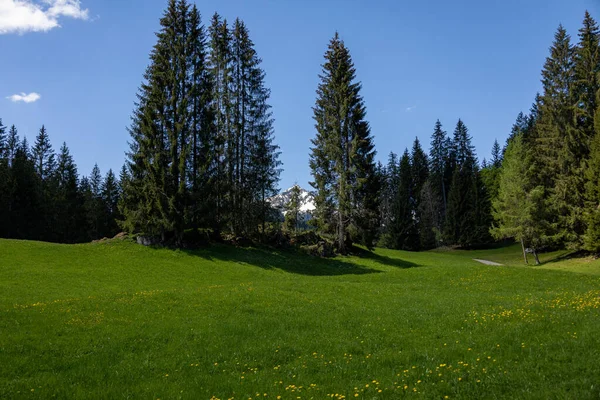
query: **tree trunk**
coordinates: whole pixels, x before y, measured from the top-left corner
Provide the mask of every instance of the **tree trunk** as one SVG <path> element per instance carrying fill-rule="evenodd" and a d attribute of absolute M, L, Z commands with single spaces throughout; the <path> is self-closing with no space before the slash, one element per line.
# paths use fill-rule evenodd
<path fill-rule="evenodd" d="M 523 255 L 525 264 L 528 264 L 527 256 L 526 254 L 526 250 L 524 245 L 524 241 L 522 237 L 521 239 L 521 243 Z"/>
<path fill-rule="evenodd" d="M 340 208 L 338 211 L 338 218 L 339 222 L 338 231 L 338 245 L 339 249 L 338 249 L 341 254 L 345 254 L 346 252 L 345 230 L 343 213 L 342 212 Z"/>
<path fill-rule="evenodd" d="M 535 258 L 536 265 L 540 265 L 540 263 L 536 249 L 533 249 L 534 258 Z"/>

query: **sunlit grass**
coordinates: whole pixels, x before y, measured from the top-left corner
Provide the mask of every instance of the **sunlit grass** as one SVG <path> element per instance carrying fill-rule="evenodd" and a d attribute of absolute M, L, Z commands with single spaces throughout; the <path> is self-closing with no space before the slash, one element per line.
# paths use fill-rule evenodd
<path fill-rule="evenodd" d="M 518 246 L 489 251 L 412 253 L 382 250 L 370 255 L 323 260 L 297 254 L 260 249 L 238 249 L 221 246 L 194 252 L 149 249 L 126 242 L 116 242 L 69 246 L 30 242 L 0 240 L 0 398 L 99 398 L 279 399 L 515 398 L 556 398 L 593 399 L 599 397 L 600 355 L 600 277 L 520 266 Z M 515 266 L 493 267 L 477 264 L 471 258 L 483 258 Z M 546 263 L 572 269 L 577 260 Z M 595 260 L 586 263 L 598 267 Z"/>

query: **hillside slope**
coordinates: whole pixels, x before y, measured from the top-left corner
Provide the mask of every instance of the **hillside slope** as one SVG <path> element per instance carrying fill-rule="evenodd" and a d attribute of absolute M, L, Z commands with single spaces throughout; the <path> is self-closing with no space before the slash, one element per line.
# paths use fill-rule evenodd
<path fill-rule="evenodd" d="M 406 397 L 433 398 L 598 398 L 600 345 L 597 322 L 600 315 L 600 278 L 596 276 L 518 267 L 490 267 L 476 263 L 470 253 L 410 253 L 386 250 L 327 260 L 278 251 L 217 246 L 210 249 L 189 252 L 147 248 L 126 242 L 110 242 L 80 245 L 61 245 L 0 239 L 0 398 L 211 398 L 228 399 L 269 398 L 298 399 L 346 398 L 395 399 Z"/>

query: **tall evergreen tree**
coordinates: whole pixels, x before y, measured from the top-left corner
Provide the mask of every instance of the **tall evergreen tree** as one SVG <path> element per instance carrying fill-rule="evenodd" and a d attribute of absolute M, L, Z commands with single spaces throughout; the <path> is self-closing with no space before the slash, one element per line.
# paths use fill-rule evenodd
<path fill-rule="evenodd" d="M 35 163 L 30 157 L 28 144 L 26 138 L 24 138 L 16 153 L 12 163 L 10 173 L 13 181 L 13 187 L 12 194 L 9 206 L 10 217 L 8 237 L 22 239 L 29 239 L 38 240 L 42 239 L 40 227 L 40 221 L 43 216 L 41 212 L 41 184 L 40 179 L 36 172 Z"/>
<path fill-rule="evenodd" d="M 501 167 L 502 161 L 502 154 L 500 146 L 497 140 L 495 140 L 492 149 L 492 158 L 491 162 L 494 167 L 499 168 Z"/>
<path fill-rule="evenodd" d="M 298 227 L 300 208 L 300 201 L 301 189 L 296 183 L 292 188 L 290 192 L 290 199 L 286 205 L 285 204 L 286 211 L 284 224 L 285 230 L 291 233 L 295 233 L 297 231 Z"/>
<path fill-rule="evenodd" d="M 417 137 L 413 144 L 411 155 L 411 165 L 412 185 L 411 190 L 413 198 L 413 209 L 416 229 L 420 237 L 419 244 L 415 247 L 418 249 L 429 247 L 431 242 L 430 234 L 431 230 L 431 226 L 427 226 L 423 220 L 422 209 L 422 194 L 423 188 L 429 177 L 429 161 L 427 156 L 423 150 Z"/>
<path fill-rule="evenodd" d="M 118 212 L 118 203 L 120 195 L 119 188 L 119 183 L 111 168 L 110 168 L 103 181 L 101 189 L 101 203 L 104 207 L 103 212 L 102 230 L 100 236 L 105 237 L 112 237 L 118 233 L 118 227 L 116 222 L 119 217 Z"/>
<path fill-rule="evenodd" d="M 596 22 L 591 16 L 587 10 L 583 22 L 583 26 L 579 31 L 579 43 L 575 50 L 574 59 L 574 81 L 573 88 L 576 107 L 575 108 L 577 127 L 580 131 L 579 135 L 583 139 L 581 147 L 577 153 L 585 157 L 587 157 L 591 140 L 595 134 L 594 127 L 594 115 L 598 106 L 596 99 L 596 94 L 600 88 L 600 31 Z"/>
<path fill-rule="evenodd" d="M 501 157 L 503 157 L 507 147 L 511 140 L 519 134 L 526 131 L 529 124 L 529 118 L 523 112 L 519 112 L 519 113 L 511 129 L 511 131 L 502 150 L 502 154 Z"/>
<path fill-rule="evenodd" d="M 20 140 L 18 134 L 17 128 L 13 124 L 10 129 L 8 134 L 7 141 L 6 156 L 10 165 L 15 157 L 18 149 Z"/>
<path fill-rule="evenodd" d="M 44 240 L 49 240 L 54 241 L 58 240 L 54 232 L 54 227 L 57 223 L 55 216 L 56 206 L 55 202 L 56 194 L 56 182 L 55 178 L 56 166 L 55 154 L 53 149 L 45 126 L 42 126 L 36 138 L 32 151 L 32 156 L 36 170 L 41 183 L 41 190 L 40 194 L 41 198 L 40 211 L 41 217 L 38 221 L 38 238 Z"/>
<path fill-rule="evenodd" d="M 157 42 L 150 56 L 151 62 L 144 76 L 145 80 L 138 95 L 139 99 L 130 130 L 133 142 L 130 156 L 130 167 L 132 171 L 132 192 L 138 193 L 135 197 L 131 197 L 132 204 L 125 210 L 123 225 L 134 231 L 158 238 L 164 242 L 171 235 L 177 244 L 182 243 L 185 219 L 185 202 L 187 194 L 187 171 L 190 148 L 190 133 L 188 113 L 188 92 L 190 67 L 185 48 L 187 40 L 189 9 L 186 1 L 170 0 L 166 11 L 161 19 L 161 28 L 157 35 Z"/>
<path fill-rule="evenodd" d="M 420 195 L 420 199 L 421 199 L 419 208 L 420 220 L 420 229 L 419 233 L 420 237 L 421 249 L 425 250 L 434 248 L 442 244 L 442 233 L 440 227 L 443 225 L 441 221 L 440 205 L 442 204 L 442 200 L 439 196 L 439 192 L 435 190 L 433 181 L 428 179 L 422 189 Z"/>
<path fill-rule="evenodd" d="M 62 241 L 69 243 L 88 240 L 87 233 L 87 223 L 83 208 L 83 200 L 79 191 L 79 181 L 77 169 L 66 143 L 63 143 L 58 154 L 57 171 L 58 188 L 57 205 L 58 228 L 60 237 Z"/>
<path fill-rule="evenodd" d="M 575 81 L 574 54 L 575 50 L 565 29 L 560 25 L 542 72 L 543 93 L 539 99 L 539 116 L 536 123 L 533 138 L 527 140 L 533 142 L 529 147 L 533 157 L 533 167 L 538 180 L 538 186 L 544 187 L 545 201 L 553 211 L 546 214 L 549 224 L 555 229 L 555 242 L 568 242 L 577 247 L 577 235 L 583 228 L 582 220 L 576 211 L 582 202 L 582 193 L 583 182 L 579 182 L 581 162 L 578 158 L 582 139 L 574 124 L 574 98 L 572 89 Z"/>
<path fill-rule="evenodd" d="M 485 242 L 488 238 L 488 226 L 489 209 L 487 196 L 479 175 L 477 161 L 467 128 L 463 122 L 459 120 L 455 129 L 452 144 L 452 149 L 456 162 L 450 190 L 448 197 L 448 207 L 445 225 L 445 235 L 447 243 L 467 246 Z"/>
<path fill-rule="evenodd" d="M 0 117 L 0 159 L 6 158 L 6 155 L 8 147 L 7 139 L 6 128 L 7 127 L 2 124 L 2 120 Z"/>
<path fill-rule="evenodd" d="M 374 236 L 376 228 L 372 222 L 377 220 L 377 190 L 369 185 L 375 180 L 374 148 L 368 123 L 365 119 L 366 113 L 364 102 L 360 94 L 361 85 L 355 81 L 355 69 L 349 51 L 336 33 L 329 45 L 322 68 L 321 81 L 318 87 L 316 104 L 313 109 L 317 132 L 317 136 L 312 140 L 310 167 L 315 180 L 312 184 L 317 191 L 316 202 L 317 211 L 316 216 L 320 226 L 335 226 L 337 247 L 340 252 L 345 253 L 353 239 L 351 232 L 368 246 L 372 246 L 371 240 Z"/>
<path fill-rule="evenodd" d="M 105 208 L 102 196 L 103 179 L 99 168 L 97 164 L 95 164 L 89 177 L 90 194 L 87 199 L 85 206 L 87 217 L 87 223 L 89 227 L 89 231 L 88 235 L 89 239 L 97 239 L 102 237 L 104 232 L 104 226 L 106 217 Z"/>
<path fill-rule="evenodd" d="M 450 186 L 453 160 L 451 162 L 450 145 L 446 132 L 443 129 L 439 120 L 437 119 L 431 141 L 430 160 L 430 168 L 431 192 L 430 200 L 437 199 L 441 200 L 439 204 L 432 207 L 438 210 L 439 215 L 434 220 L 441 224 L 445 219 L 447 207 L 447 197 Z M 440 233 L 442 230 L 442 225 L 435 226 Z"/>
<path fill-rule="evenodd" d="M 9 222 L 9 213 L 8 209 L 10 202 L 12 187 L 10 168 L 9 155 L 6 131 L 6 127 L 2 125 L 2 121 L 0 118 L 0 237 L 5 237 L 7 234 L 7 225 Z"/>
<path fill-rule="evenodd" d="M 261 224 L 261 234 L 265 234 L 265 225 L 268 219 L 272 219 L 271 206 L 268 199 L 276 194 L 282 163 L 279 159 L 280 153 L 279 146 L 274 143 L 273 120 L 267 100 L 270 92 L 265 88 L 263 83 L 264 75 L 261 71 L 255 70 L 255 77 L 252 81 L 254 95 L 252 100 L 249 118 L 252 129 L 249 139 L 249 145 L 250 153 L 249 158 L 248 179 L 251 198 L 251 214 L 253 222 L 249 225 L 253 226 L 257 224 Z"/>
<path fill-rule="evenodd" d="M 232 231 L 237 234 L 252 234 L 260 225 L 264 231 L 268 208 L 267 198 L 275 195 L 279 174 L 278 146 L 273 143 L 273 120 L 268 101 L 271 92 L 264 85 L 265 73 L 260 67 L 261 61 L 256 52 L 247 28 L 243 22 L 237 19 L 233 28 L 231 45 L 232 49 L 231 101 L 233 106 L 232 119 L 232 127 L 233 131 L 227 144 L 230 180 L 229 186 L 232 212 Z"/>
<path fill-rule="evenodd" d="M 495 140 L 492 149 L 492 162 L 486 165 L 482 163 L 482 167 L 480 174 L 482 182 L 489 196 L 491 202 L 497 197 L 499 188 L 500 171 L 501 171 L 503 155 L 497 140 Z M 517 136 L 513 136 L 512 140 Z"/>
<path fill-rule="evenodd" d="M 418 250 L 419 244 L 419 238 L 416 221 L 415 211 L 416 209 L 414 201 L 415 199 L 413 191 L 414 187 L 410 156 L 408 150 L 405 150 L 399 162 L 397 182 L 397 189 L 395 197 L 392 202 L 391 219 L 387 246 L 395 249 L 412 250 Z"/>
<path fill-rule="evenodd" d="M 381 177 L 382 188 L 380 194 L 380 209 L 381 231 L 383 237 L 388 233 L 392 218 L 392 204 L 396 196 L 398 189 L 398 184 L 399 162 L 398 157 L 394 152 L 390 152 L 388 156 L 388 161 L 386 167 L 382 168 L 380 173 Z"/>
<path fill-rule="evenodd" d="M 547 225 L 546 219 L 543 214 L 545 208 L 543 204 L 544 198 L 543 193 L 545 189 L 541 186 L 532 186 L 533 182 L 531 174 L 531 159 L 524 145 L 523 134 L 519 133 L 509 143 L 506 150 L 503 166 L 500 176 L 500 185 L 499 194 L 493 203 L 494 226 L 491 230 L 492 235 L 497 239 L 508 238 L 514 238 L 521 243 L 525 263 L 527 263 L 526 247 L 533 249 L 536 263 L 539 264 L 537 252 L 546 241 Z"/>
<path fill-rule="evenodd" d="M 208 64 L 207 42 L 206 31 L 202 23 L 200 14 L 195 4 L 191 8 L 188 28 L 189 34 L 187 49 L 191 71 L 189 94 L 191 141 L 191 165 L 188 171 L 190 175 L 190 218 L 193 229 L 197 230 L 201 226 L 215 228 L 216 222 L 214 215 L 216 203 L 214 191 L 215 148 L 216 144 L 214 110 L 212 103 L 213 83 Z"/>
<path fill-rule="evenodd" d="M 212 18 L 209 30 L 210 43 L 209 68 L 213 84 L 212 93 L 215 127 L 213 178 L 215 202 L 215 222 L 214 227 L 218 232 L 228 221 L 228 215 L 230 199 L 228 195 L 230 183 L 230 170 L 227 164 L 227 160 L 231 159 L 231 150 L 228 146 L 232 136 L 231 115 L 232 107 L 230 98 L 231 64 L 232 55 L 231 48 L 231 36 L 226 20 L 222 20 L 220 16 L 215 13 Z"/>
<path fill-rule="evenodd" d="M 591 144 L 591 152 L 586 173 L 586 206 L 585 210 L 586 230 L 584 237 L 584 248 L 595 253 L 600 253 L 600 133 L 596 133 Z"/>
<path fill-rule="evenodd" d="M 42 126 L 38 134 L 32 151 L 32 155 L 35 162 L 36 171 L 41 180 L 44 181 L 48 180 L 54 172 L 56 167 L 55 160 L 55 155 L 45 126 Z"/>

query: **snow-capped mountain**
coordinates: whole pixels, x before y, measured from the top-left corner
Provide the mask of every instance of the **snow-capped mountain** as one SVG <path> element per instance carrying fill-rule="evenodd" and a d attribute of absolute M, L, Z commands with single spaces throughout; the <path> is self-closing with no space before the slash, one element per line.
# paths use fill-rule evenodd
<path fill-rule="evenodd" d="M 301 188 L 300 191 L 300 203 L 301 219 L 308 220 L 312 218 L 312 212 L 315 208 L 314 197 L 314 193 Z M 286 212 L 285 207 L 289 202 L 291 198 L 293 186 L 277 195 L 270 198 L 269 200 L 272 205 L 277 209 L 281 211 L 282 215 L 285 215 Z"/>

